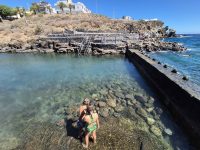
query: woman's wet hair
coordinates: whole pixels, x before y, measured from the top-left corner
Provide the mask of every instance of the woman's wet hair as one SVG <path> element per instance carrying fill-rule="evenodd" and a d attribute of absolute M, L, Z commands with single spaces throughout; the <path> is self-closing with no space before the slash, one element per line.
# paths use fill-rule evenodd
<path fill-rule="evenodd" d="M 87 98 L 86 97 L 83 101 L 83 104 L 87 103 L 85 102 L 90 103 L 90 100 Z"/>

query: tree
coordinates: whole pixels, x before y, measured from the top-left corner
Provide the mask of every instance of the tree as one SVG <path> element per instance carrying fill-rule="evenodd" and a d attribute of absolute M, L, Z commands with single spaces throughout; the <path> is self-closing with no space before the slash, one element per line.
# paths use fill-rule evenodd
<path fill-rule="evenodd" d="M 68 7 L 70 10 L 70 14 L 72 14 L 72 9 L 75 9 L 75 5 L 74 5 L 70 3 L 69 2 Z"/>
<path fill-rule="evenodd" d="M 37 13 L 39 10 L 39 5 L 35 4 L 32 4 L 31 9 L 30 7 L 30 11 L 33 11 L 35 15 L 36 13 L 37 15 Z"/>
<path fill-rule="evenodd" d="M 47 6 L 48 11 L 49 9 L 50 15 L 52 12 L 52 8 L 49 6 Z"/>
<path fill-rule="evenodd" d="M 14 9 L 10 7 L 4 5 L 0 5 L 0 15 L 2 18 L 6 18 L 8 16 L 16 15 L 17 13 L 16 9 Z"/>
<path fill-rule="evenodd" d="M 25 16 L 26 11 L 24 7 L 20 8 L 21 7 L 16 7 L 15 9 L 18 15 L 19 13 L 20 17 Z"/>
<path fill-rule="evenodd" d="M 65 3 L 61 2 L 60 1 L 57 5 L 62 11 L 63 14 L 64 12 L 64 8 L 67 7 Z"/>

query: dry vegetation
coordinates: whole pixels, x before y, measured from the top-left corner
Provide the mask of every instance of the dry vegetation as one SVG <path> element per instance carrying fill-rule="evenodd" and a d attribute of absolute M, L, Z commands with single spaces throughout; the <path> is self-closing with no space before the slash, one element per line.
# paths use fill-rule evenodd
<path fill-rule="evenodd" d="M 149 32 L 153 30 L 157 30 L 162 28 L 163 24 L 161 21 L 146 22 L 142 21 L 130 21 L 112 20 L 104 16 L 91 14 L 65 15 L 64 14 L 44 15 L 40 14 L 40 15 L 31 16 L 13 21 L 3 21 L 3 23 L 0 23 L 0 44 L 15 43 L 27 43 L 32 42 L 35 40 L 40 36 L 46 35 L 53 32 L 63 32 L 65 28 L 66 29 L 72 30 L 77 29 L 81 29 L 93 31 L 101 31 L 105 32 L 107 31 L 111 32 L 120 31 L 129 31 L 130 24 L 133 29 L 134 29 L 133 32 Z"/>

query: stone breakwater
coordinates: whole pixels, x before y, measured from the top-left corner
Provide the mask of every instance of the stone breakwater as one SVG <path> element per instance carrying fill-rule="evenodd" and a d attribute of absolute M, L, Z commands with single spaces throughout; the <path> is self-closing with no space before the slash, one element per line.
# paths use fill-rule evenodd
<path fill-rule="evenodd" d="M 133 39 L 133 35 L 128 34 L 130 35 L 129 36 L 123 35 L 123 37 L 120 33 L 120 36 L 122 36 L 121 40 L 109 42 L 101 41 L 96 42 L 93 38 L 94 35 L 91 35 L 86 38 L 85 36 L 81 37 L 82 42 L 80 42 L 80 37 L 78 38 L 72 39 L 65 37 L 54 40 L 53 41 L 54 37 L 49 37 L 41 39 L 39 39 L 35 42 L 31 44 L 14 43 L 10 43 L 5 45 L 1 45 L 0 48 L 0 52 L 3 53 L 69 53 L 90 54 L 95 55 L 116 54 L 125 54 L 126 49 L 130 48 L 131 49 L 137 49 L 147 51 L 149 52 L 154 51 L 164 51 L 168 50 L 175 51 L 183 51 L 187 49 L 182 45 L 178 43 L 170 42 L 161 42 L 159 39 L 155 38 L 141 39 L 137 38 Z M 111 37 L 111 39 L 116 40 L 117 37 Z M 100 39 L 104 38 L 105 37 L 100 37 Z M 63 35 L 58 35 L 61 36 Z"/>
<path fill-rule="evenodd" d="M 162 64 L 158 62 L 154 59 L 150 59 L 144 52 L 140 52 L 136 50 L 128 50 L 126 55 L 136 66 L 142 74 L 147 80 L 154 88 L 159 95 L 164 104 L 169 108 L 177 122 L 191 138 L 191 142 L 195 144 L 200 149 L 199 141 L 200 137 L 200 122 L 198 114 L 200 113 L 200 90 L 198 86 L 190 83 L 190 81 L 185 80 L 181 76 L 177 74 L 177 71 L 168 69 L 166 65 L 162 66 Z"/>

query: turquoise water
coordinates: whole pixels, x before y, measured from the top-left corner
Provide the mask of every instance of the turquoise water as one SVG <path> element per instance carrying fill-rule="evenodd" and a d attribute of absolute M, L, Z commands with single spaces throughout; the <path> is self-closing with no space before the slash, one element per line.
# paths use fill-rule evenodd
<path fill-rule="evenodd" d="M 151 56 L 175 68 L 182 74 L 188 76 L 191 81 L 196 84 L 200 86 L 200 44 L 200 35 L 187 35 L 187 36 L 180 38 L 171 38 L 165 39 L 165 41 L 176 42 L 182 43 L 182 44 L 188 48 L 188 50 L 183 52 L 158 52 L 151 54 Z"/>
<path fill-rule="evenodd" d="M 98 57 L 86 56 L 66 55 L 46 54 L 42 55 L 30 54 L 0 54 L 0 149 L 12 149 L 20 143 L 20 133 L 25 130 L 27 125 L 33 122 L 49 122 L 54 123 L 63 117 L 58 110 L 70 104 L 80 103 L 85 97 L 91 98 L 93 94 L 97 94 L 100 100 L 106 99 L 106 96 L 101 94 L 101 91 L 107 91 L 110 89 L 122 92 L 124 94 L 139 94 L 146 98 L 153 94 L 133 65 L 122 56 L 110 56 Z M 188 142 L 186 137 L 182 133 L 182 132 L 173 121 L 165 109 L 160 121 L 164 127 L 169 128 L 174 132 L 172 137 L 165 136 L 165 141 L 174 147 L 178 147 L 182 149 L 188 149 Z M 155 107 L 161 107 L 159 101 L 156 101 Z"/>

